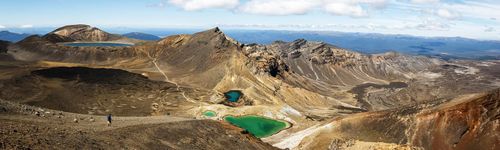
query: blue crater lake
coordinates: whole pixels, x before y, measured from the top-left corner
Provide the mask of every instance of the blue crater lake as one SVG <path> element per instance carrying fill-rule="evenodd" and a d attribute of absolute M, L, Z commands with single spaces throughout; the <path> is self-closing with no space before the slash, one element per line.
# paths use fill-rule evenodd
<path fill-rule="evenodd" d="M 233 90 L 229 91 L 224 94 L 227 100 L 229 100 L 231 102 L 237 102 L 240 98 L 242 96 L 242 92 L 241 92 L 237 90 Z"/>
<path fill-rule="evenodd" d="M 67 46 L 80 47 L 120 47 L 129 46 L 133 46 L 133 44 L 118 43 L 114 43 L 98 42 L 94 43 L 88 42 L 79 42 L 75 43 L 64 43 L 63 45 Z"/>

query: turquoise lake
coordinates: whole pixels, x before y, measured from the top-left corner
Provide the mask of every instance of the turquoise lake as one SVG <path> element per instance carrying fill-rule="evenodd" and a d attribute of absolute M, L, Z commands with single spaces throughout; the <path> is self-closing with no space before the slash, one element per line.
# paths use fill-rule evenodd
<path fill-rule="evenodd" d="M 232 91 L 229 91 L 224 94 L 227 100 L 229 100 L 231 102 L 237 102 L 240 98 L 242 95 L 243 94 L 239 91 L 235 90 L 230 90 Z"/>
<path fill-rule="evenodd" d="M 209 110 L 204 112 L 203 111 L 203 115 L 209 117 L 215 117 L 217 115 L 216 112 Z"/>

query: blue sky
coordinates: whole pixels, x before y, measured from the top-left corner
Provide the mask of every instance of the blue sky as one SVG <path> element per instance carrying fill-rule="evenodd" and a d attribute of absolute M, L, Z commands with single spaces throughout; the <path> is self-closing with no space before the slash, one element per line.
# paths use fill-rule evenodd
<path fill-rule="evenodd" d="M 500 40 L 500 1 L 496 0 L 140 0 L 2 0 L 0 4 L 0 29 L 20 28 L 55 27 L 64 25 L 81 23 L 105 28 L 120 27 L 145 28 L 207 28 L 218 26 L 222 28 L 269 29 L 300 30 L 319 30 L 395 34 L 407 34 L 421 36 L 457 36 L 481 39 Z"/>

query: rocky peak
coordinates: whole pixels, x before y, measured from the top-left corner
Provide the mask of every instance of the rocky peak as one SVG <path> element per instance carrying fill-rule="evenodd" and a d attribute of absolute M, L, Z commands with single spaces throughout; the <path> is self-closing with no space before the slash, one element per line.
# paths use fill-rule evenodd
<path fill-rule="evenodd" d="M 298 39 L 290 43 L 289 44 L 292 49 L 298 49 L 305 45 L 306 45 L 307 41 L 308 40 L 302 39 Z"/>
<path fill-rule="evenodd" d="M 219 28 L 220 27 L 216 27 L 210 30 L 213 30 L 215 32 L 221 32 Z"/>
<path fill-rule="evenodd" d="M 205 31 L 199 32 L 192 35 L 192 40 L 196 40 L 199 44 L 211 44 L 215 46 L 217 48 L 227 47 L 234 46 L 240 47 L 243 45 L 241 44 L 235 40 L 227 36 L 217 27 L 210 29 Z"/>
<path fill-rule="evenodd" d="M 183 34 L 179 35 L 174 35 L 170 36 L 160 39 L 157 43 L 161 45 L 164 45 L 172 47 L 179 47 L 181 45 L 185 44 L 191 37 L 191 35 Z"/>

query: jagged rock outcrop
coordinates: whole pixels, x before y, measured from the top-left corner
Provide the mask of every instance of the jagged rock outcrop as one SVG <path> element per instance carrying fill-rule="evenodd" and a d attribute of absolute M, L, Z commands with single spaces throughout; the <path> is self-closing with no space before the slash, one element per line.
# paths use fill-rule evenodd
<path fill-rule="evenodd" d="M 285 77 L 287 72 L 290 71 L 286 63 L 281 59 L 279 55 L 278 55 L 273 52 L 268 51 L 265 46 L 260 46 L 253 44 L 255 45 L 248 45 L 243 48 L 243 52 L 249 59 L 247 63 L 247 66 L 253 70 L 251 71 L 255 74 L 262 74 L 260 75 L 266 74 L 270 75 L 274 77 Z"/>
<path fill-rule="evenodd" d="M 432 66 L 439 64 L 439 62 L 428 58 L 402 55 L 393 53 L 381 55 L 365 55 L 320 42 L 311 42 L 303 39 L 299 39 L 289 43 L 279 41 L 269 45 L 249 45 L 246 47 L 247 51 L 265 51 L 274 53 L 280 56 L 281 60 L 287 64 L 293 72 L 311 79 L 324 82 L 331 84 L 343 86 L 352 86 L 367 82 L 378 83 L 387 83 L 393 80 L 407 80 L 409 75 L 415 72 L 421 71 Z"/>

